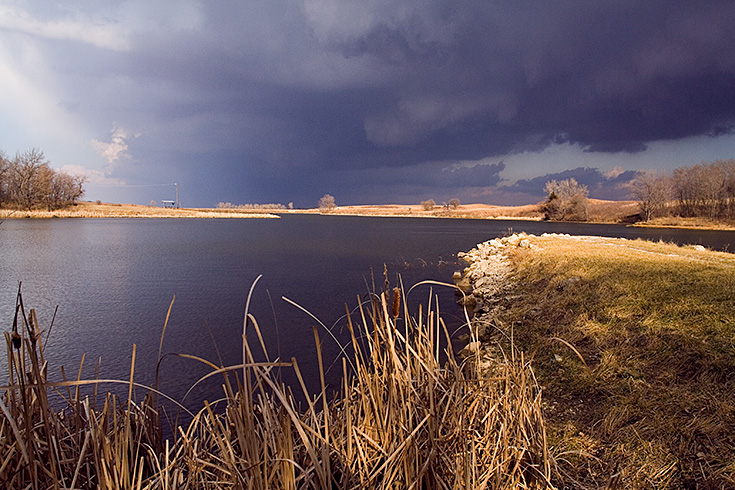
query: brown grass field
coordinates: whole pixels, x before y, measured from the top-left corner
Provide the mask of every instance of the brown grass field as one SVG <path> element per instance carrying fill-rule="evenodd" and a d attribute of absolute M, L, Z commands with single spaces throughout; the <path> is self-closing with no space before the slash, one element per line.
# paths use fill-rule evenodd
<path fill-rule="evenodd" d="M 128 204 L 100 203 L 82 201 L 76 205 L 63 209 L 51 211 L 41 210 L 16 210 L 0 209 L 0 219 L 45 218 L 261 218 L 265 217 L 274 218 L 279 216 L 268 212 L 255 210 L 246 212 L 234 210 L 210 208 L 182 208 L 178 209 Z"/>
<path fill-rule="evenodd" d="M 369 216 L 418 217 L 477 219 L 518 219 L 539 220 L 543 219 L 543 214 L 540 210 L 538 204 L 515 206 L 503 206 L 484 204 L 464 204 L 455 209 L 448 209 L 438 205 L 432 210 L 425 210 L 419 205 L 367 205 L 339 206 L 325 214 Z M 637 203 L 633 201 L 606 201 L 590 199 L 589 204 L 590 220 L 600 222 L 620 222 L 637 212 Z M 306 211 L 312 213 L 319 213 L 318 208 Z"/>

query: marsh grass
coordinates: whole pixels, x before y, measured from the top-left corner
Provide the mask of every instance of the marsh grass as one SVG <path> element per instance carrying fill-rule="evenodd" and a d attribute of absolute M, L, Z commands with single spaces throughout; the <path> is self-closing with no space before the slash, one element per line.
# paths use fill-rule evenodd
<path fill-rule="evenodd" d="M 0 399 L 0 487 L 17 489 L 76 488 L 194 489 L 246 488 L 251 489 L 383 489 L 550 488 L 553 465 L 548 455 L 540 393 L 529 364 L 514 350 L 490 372 L 480 372 L 476 360 L 458 364 L 450 349 L 443 364 L 439 362 L 439 338 L 448 334 L 434 303 L 411 318 L 401 290 L 375 294 L 346 316 L 354 355 L 342 359 L 343 380 L 335 393 L 327 390 L 321 347 L 325 333 L 313 328 L 319 361 L 320 393 L 310 394 L 296 360 L 270 360 L 255 318 L 245 312 L 242 364 L 227 367 L 188 355 L 192 362 L 205 362 L 212 370 L 205 378 L 218 377 L 222 380 L 222 399 L 206 401 L 186 426 L 177 427 L 172 438 L 163 440 L 157 399 L 164 395 L 151 388 L 139 403 L 134 399 L 135 351 L 133 347 L 129 379 L 117 381 L 127 387 L 127 398 L 119 398 L 109 393 L 97 397 L 80 395 L 80 388 L 88 384 L 102 389 L 110 380 L 50 379 L 42 341 L 48 332 L 39 326 L 33 309 L 27 313 L 19 292 L 13 331 L 6 333 L 9 380 Z M 299 386 L 284 386 L 275 374 L 277 369 L 292 369 Z M 50 392 L 60 393 L 66 405 L 60 409 L 49 404 Z M 266 361 L 256 363 L 254 351 L 265 353 Z M 296 403 L 296 392 L 307 402 Z"/>
<path fill-rule="evenodd" d="M 516 346 L 533 357 L 534 372 L 543 388 L 549 444 L 563 485 L 572 488 L 597 488 L 608 484 L 622 488 L 735 488 L 735 259 L 734 255 L 642 241 L 551 236 L 533 238 L 534 249 L 514 249 L 511 253 L 515 271 L 513 300 L 494 320 L 497 328 L 506 332 L 512 329 Z"/>

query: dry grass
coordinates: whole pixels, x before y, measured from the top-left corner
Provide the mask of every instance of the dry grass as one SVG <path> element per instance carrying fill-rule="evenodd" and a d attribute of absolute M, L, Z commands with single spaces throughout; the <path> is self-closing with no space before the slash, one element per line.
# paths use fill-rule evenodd
<path fill-rule="evenodd" d="M 223 400 L 206 403 L 188 425 L 175 430 L 176 440 L 162 442 L 156 393 L 152 389 L 140 404 L 133 400 L 135 349 L 133 353 L 125 400 L 107 393 L 99 405 L 92 396 L 80 396 L 80 386 L 102 384 L 104 380 L 49 380 L 41 339 L 48 333 L 40 330 L 33 309 L 26 315 L 19 292 L 16 324 L 6 335 L 10 380 L 2 389 L 0 425 L 0 487 L 18 489 L 73 488 L 208 489 L 243 488 L 252 489 L 420 489 L 549 488 L 553 467 L 547 453 L 540 394 L 529 365 L 513 351 L 490 372 L 479 373 L 476 361 L 458 365 L 450 351 L 446 364 L 439 363 L 439 339 L 446 331 L 435 307 L 410 319 L 401 291 L 373 295 L 356 309 L 348 323 L 355 355 L 342 361 L 344 376 L 337 394 L 329 395 L 321 368 L 322 391 L 315 396 L 305 393 L 307 404 L 300 410 L 289 387 L 282 385 L 273 374 L 275 368 L 292 368 L 299 380 L 303 379 L 295 360 L 255 362 L 250 342 L 243 340 L 243 364 L 225 367 L 194 358 L 211 366 L 210 376 L 222 376 Z M 243 339 L 261 339 L 256 320 L 246 313 Z M 66 406 L 61 413 L 47 401 L 54 390 L 62 395 Z M 315 327 L 316 346 L 322 341 Z M 267 351 L 260 341 L 256 350 Z"/>
<path fill-rule="evenodd" d="M 487 219 L 521 219 L 540 220 L 543 216 L 537 205 L 511 206 L 500 206 L 481 204 L 460 205 L 457 209 L 446 209 L 439 204 L 432 210 L 425 210 L 418 205 L 361 205 L 339 206 L 328 212 L 324 213 L 317 209 L 304 210 L 298 211 L 303 213 L 360 216 L 389 217 L 419 217 L 442 218 Z"/>
<path fill-rule="evenodd" d="M 499 330 L 513 333 L 514 343 L 533 356 L 534 371 L 544 389 L 545 413 L 549 442 L 565 487 L 596 488 L 608 484 L 622 488 L 735 488 L 735 259 L 734 255 L 679 247 L 670 244 L 595 238 L 546 236 L 532 238 L 533 249 L 514 249 L 511 255 L 517 271 L 512 299 L 492 321 Z"/>
<path fill-rule="evenodd" d="M 460 205 L 457 209 L 446 209 L 438 204 L 433 210 L 428 211 L 423 209 L 420 205 L 381 205 L 339 206 L 328 213 L 338 215 L 373 216 L 414 217 L 453 218 L 476 219 L 517 219 L 542 220 L 544 215 L 538 204 L 511 206 L 502 206 L 481 204 Z M 591 221 L 600 222 L 622 222 L 629 221 L 631 216 L 638 213 L 638 204 L 634 201 L 610 201 L 589 199 L 589 216 Z M 302 211 L 302 212 L 319 213 L 317 209 Z"/>
<path fill-rule="evenodd" d="M 639 212 L 639 206 L 637 201 L 612 201 L 593 199 L 589 199 L 588 206 L 588 212 L 590 221 L 599 222 L 630 222 L 636 219 Z"/>
<path fill-rule="evenodd" d="M 222 209 L 188 208 L 166 208 L 127 204 L 121 204 L 82 202 L 77 205 L 63 209 L 51 211 L 39 210 L 18 210 L 0 209 L 0 220 L 19 218 L 260 218 L 264 217 L 277 218 L 278 216 L 262 210 L 255 210 L 244 212 L 236 210 Z"/>
<path fill-rule="evenodd" d="M 703 217 L 689 218 L 685 218 L 677 216 L 669 216 L 667 217 L 652 218 L 649 222 L 642 222 L 636 223 L 636 226 L 647 227 L 672 228 L 690 228 L 714 230 L 735 230 L 735 225 L 731 222 L 719 221 L 708 219 Z"/>

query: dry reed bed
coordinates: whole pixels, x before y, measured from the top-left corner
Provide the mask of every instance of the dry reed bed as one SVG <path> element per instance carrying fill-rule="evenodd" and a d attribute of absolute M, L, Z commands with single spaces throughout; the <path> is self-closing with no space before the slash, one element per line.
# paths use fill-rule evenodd
<path fill-rule="evenodd" d="M 307 393 L 304 408 L 300 409 L 290 388 L 278 382 L 273 370 L 279 366 L 293 369 L 304 393 L 306 389 L 296 361 L 269 361 L 255 319 L 246 313 L 243 339 L 259 339 L 254 345 L 266 355 L 266 362 L 257 362 L 248 340 L 243 341 L 243 364 L 225 367 L 207 362 L 213 369 L 209 376 L 222 376 L 224 399 L 215 403 L 206 402 L 188 425 L 175 430 L 175 439 L 162 441 L 157 399 L 161 394 L 152 389 L 140 403 L 133 399 L 135 355 L 134 349 L 125 400 L 108 393 L 98 403 L 95 396 L 81 396 L 80 388 L 86 384 L 102 387 L 104 380 L 63 379 L 50 382 L 41 338 L 49 333 L 40 329 L 33 309 L 26 313 L 20 292 L 14 329 L 6 334 L 10 378 L 0 401 L 0 484 L 3 488 L 202 489 L 246 488 L 251 489 L 386 489 L 549 488 L 553 469 L 547 452 L 539 389 L 528 364 L 513 350 L 489 372 L 479 373 L 476 361 L 458 364 L 450 351 L 446 363 L 440 364 L 439 338 L 447 332 L 434 307 L 411 319 L 398 288 L 391 294 L 372 295 L 347 322 L 355 354 L 342 360 L 344 375 L 338 392 L 330 395 L 320 368 L 322 391 L 314 396 Z M 66 407 L 60 412 L 48 404 L 51 390 L 62 394 Z M 315 341 L 319 347 L 322 341 L 315 326 Z"/>

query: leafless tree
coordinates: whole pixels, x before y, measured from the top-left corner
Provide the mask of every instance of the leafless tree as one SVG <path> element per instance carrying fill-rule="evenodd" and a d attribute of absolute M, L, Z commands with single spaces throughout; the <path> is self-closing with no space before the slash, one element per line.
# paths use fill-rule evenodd
<path fill-rule="evenodd" d="M 545 219 L 552 220 L 586 221 L 588 218 L 588 191 L 587 187 L 578 183 L 575 179 L 572 178 L 560 181 L 553 180 L 546 183 L 544 190 L 548 195 L 547 199 L 542 205 L 542 210 L 545 215 Z"/>
<path fill-rule="evenodd" d="M 433 199 L 429 199 L 429 200 L 422 201 L 420 204 L 424 210 L 429 211 L 433 210 L 436 204 L 434 200 Z"/>
<path fill-rule="evenodd" d="M 335 198 L 331 194 L 326 194 L 320 198 L 318 203 L 319 209 L 323 212 L 328 212 L 336 208 Z"/>
<path fill-rule="evenodd" d="M 77 201 L 83 194 L 83 184 L 86 178 L 74 176 L 51 168 L 42 151 L 35 147 L 22 153 L 16 154 L 15 158 L 9 161 L 3 157 L 0 163 L 0 204 L 13 206 L 22 209 L 31 209 L 35 207 L 45 207 L 50 210 L 67 206 Z"/>
<path fill-rule="evenodd" d="M 457 198 L 452 198 L 451 200 L 450 198 L 449 205 L 450 207 L 455 210 L 459 208 L 460 204 L 460 200 Z"/>
<path fill-rule="evenodd" d="M 23 209 L 32 209 L 36 204 L 40 202 L 43 192 L 40 181 L 47 177 L 48 164 L 43 153 L 35 147 L 23 153 L 18 153 L 11 162 L 8 182 L 10 199 L 15 205 Z"/>
<path fill-rule="evenodd" d="M 9 198 L 8 193 L 8 177 L 9 173 L 10 163 L 6 156 L 4 152 L 0 151 L 0 207 L 5 206 Z"/>
<path fill-rule="evenodd" d="M 673 175 L 673 182 L 675 193 L 679 203 L 679 213 L 683 216 L 701 216 L 711 218 L 731 217 L 730 212 L 733 207 L 733 200 L 735 188 L 735 160 L 708 162 L 689 167 L 681 167 L 674 170 Z"/>
<path fill-rule="evenodd" d="M 645 172 L 638 172 L 630 184 L 632 196 L 639 202 L 640 215 L 643 220 L 647 221 L 656 216 L 664 214 L 668 208 L 667 207 L 673 196 L 672 182 L 670 177 L 663 175 L 659 175 L 654 171 L 649 171 Z"/>

